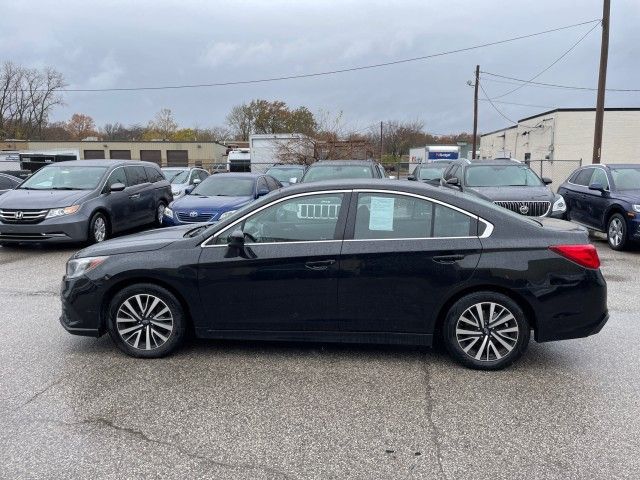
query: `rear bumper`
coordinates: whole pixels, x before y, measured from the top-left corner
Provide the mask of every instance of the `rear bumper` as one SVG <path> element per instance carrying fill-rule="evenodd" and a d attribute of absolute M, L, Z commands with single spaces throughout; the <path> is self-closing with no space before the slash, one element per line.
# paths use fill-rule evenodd
<path fill-rule="evenodd" d="M 37 224 L 16 224 L 0 223 L 0 241 L 8 243 L 25 243 L 30 242 L 34 243 L 43 242 L 85 242 L 88 238 L 88 226 L 89 220 L 75 215 L 71 215 L 67 218 L 49 219 Z"/>

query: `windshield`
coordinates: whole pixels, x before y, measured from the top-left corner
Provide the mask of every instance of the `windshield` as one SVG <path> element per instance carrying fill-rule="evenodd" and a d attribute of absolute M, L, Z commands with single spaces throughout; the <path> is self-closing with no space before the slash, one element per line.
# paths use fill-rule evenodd
<path fill-rule="evenodd" d="M 304 167 L 296 168 L 287 168 L 273 167 L 268 170 L 267 174 L 271 176 L 277 180 L 281 182 L 289 182 L 291 178 L 295 178 L 299 181 L 304 173 Z"/>
<path fill-rule="evenodd" d="M 373 178 L 372 168 L 370 166 L 350 165 L 324 165 L 320 166 L 311 166 L 301 181 L 306 182 L 310 182 L 326 180 L 339 179 L 364 178 Z"/>
<path fill-rule="evenodd" d="M 165 176 L 170 182 L 172 184 L 179 184 L 186 183 L 189 175 L 189 170 L 179 169 L 163 169 Z"/>
<path fill-rule="evenodd" d="M 254 196 L 254 178 L 231 177 L 226 174 L 220 174 L 209 177 L 201 183 L 197 185 L 191 193 L 192 195 L 213 196 Z"/>
<path fill-rule="evenodd" d="M 640 190 L 640 167 L 630 167 L 628 168 L 612 168 L 611 173 L 615 186 L 617 190 Z"/>
<path fill-rule="evenodd" d="M 512 186 L 542 186 L 543 184 L 539 177 L 529 168 L 524 165 L 475 165 L 467 167 L 466 176 L 466 185 L 470 187 L 489 187 Z"/>
<path fill-rule="evenodd" d="M 47 190 L 91 190 L 96 188 L 107 170 L 107 167 L 79 166 L 50 165 L 40 169 L 20 185 L 19 189 Z"/>
<path fill-rule="evenodd" d="M 444 171 L 450 164 L 442 162 L 442 165 L 433 165 L 420 167 L 418 171 L 418 180 L 435 180 L 441 178 Z"/>

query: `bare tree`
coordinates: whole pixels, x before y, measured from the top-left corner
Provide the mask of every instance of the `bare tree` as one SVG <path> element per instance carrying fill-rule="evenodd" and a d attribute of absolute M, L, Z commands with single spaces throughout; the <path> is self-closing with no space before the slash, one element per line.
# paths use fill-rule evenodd
<path fill-rule="evenodd" d="M 60 91 L 66 84 L 61 74 L 50 67 L 40 70 L 21 67 L 6 61 L 0 70 L 0 136 L 15 138 L 40 138 L 48 121 L 50 113 L 55 106 L 64 104 Z"/>
<path fill-rule="evenodd" d="M 168 140 L 177 129 L 178 125 L 174 118 L 172 111 L 168 108 L 163 108 L 155 114 L 154 119 L 149 122 L 148 129 L 151 133 L 151 136 L 156 133 L 164 140 Z"/>

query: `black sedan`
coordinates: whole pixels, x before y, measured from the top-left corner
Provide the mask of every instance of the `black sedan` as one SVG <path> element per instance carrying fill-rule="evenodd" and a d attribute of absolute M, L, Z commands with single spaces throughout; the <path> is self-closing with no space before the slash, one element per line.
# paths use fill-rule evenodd
<path fill-rule="evenodd" d="M 600 271 L 598 255 L 582 227 L 556 219 L 532 220 L 465 194 L 405 181 L 348 180 L 302 184 L 273 192 L 214 225 L 173 227 L 115 239 L 84 249 L 70 259 L 62 285 L 62 325 L 73 334 L 99 336 L 108 332 L 121 350 L 135 357 L 162 357 L 179 347 L 189 329 L 202 338 L 288 340 L 430 345 L 441 336 L 454 359 L 469 367 L 495 370 L 511 364 L 526 351 L 532 329 L 537 342 L 583 337 L 599 332 L 607 320 L 606 283 Z"/>
<path fill-rule="evenodd" d="M 558 191 L 567 201 L 567 218 L 588 228 L 606 233 L 609 245 L 613 250 L 624 250 L 632 242 L 640 242 L 640 166 L 636 164 L 611 164 L 607 165 L 594 165 L 581 168 L 572 173 L 566 182 L 559 187 Z"/>
<path fill-rule="evenodd" d="M 452 161 L 436 161 L 432 162 L 422 163 L 417 165 L 407 179 L 411 181 L 420 181 L 434 185 L 438 185 L 445 171 L 451 165 Z"/>

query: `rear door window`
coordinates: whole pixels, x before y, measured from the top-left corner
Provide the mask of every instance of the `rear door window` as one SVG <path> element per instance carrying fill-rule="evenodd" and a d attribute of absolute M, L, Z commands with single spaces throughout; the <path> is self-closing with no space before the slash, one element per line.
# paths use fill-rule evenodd
<path fill-rule="evenodd" d="M 146 183 L 149 181 L 145 172 L 144 167 L 140 166 L 127 166 L 125 168 L 127 177 L 130 185 L 132 186 L 141 184 Z"/>
<path fill-rule="evenodd" d="M 144 167 L 149 181 L 153 183 L 163 180 L 164 180 L 164 177 L 159 170 L 152 167 Z"/>

